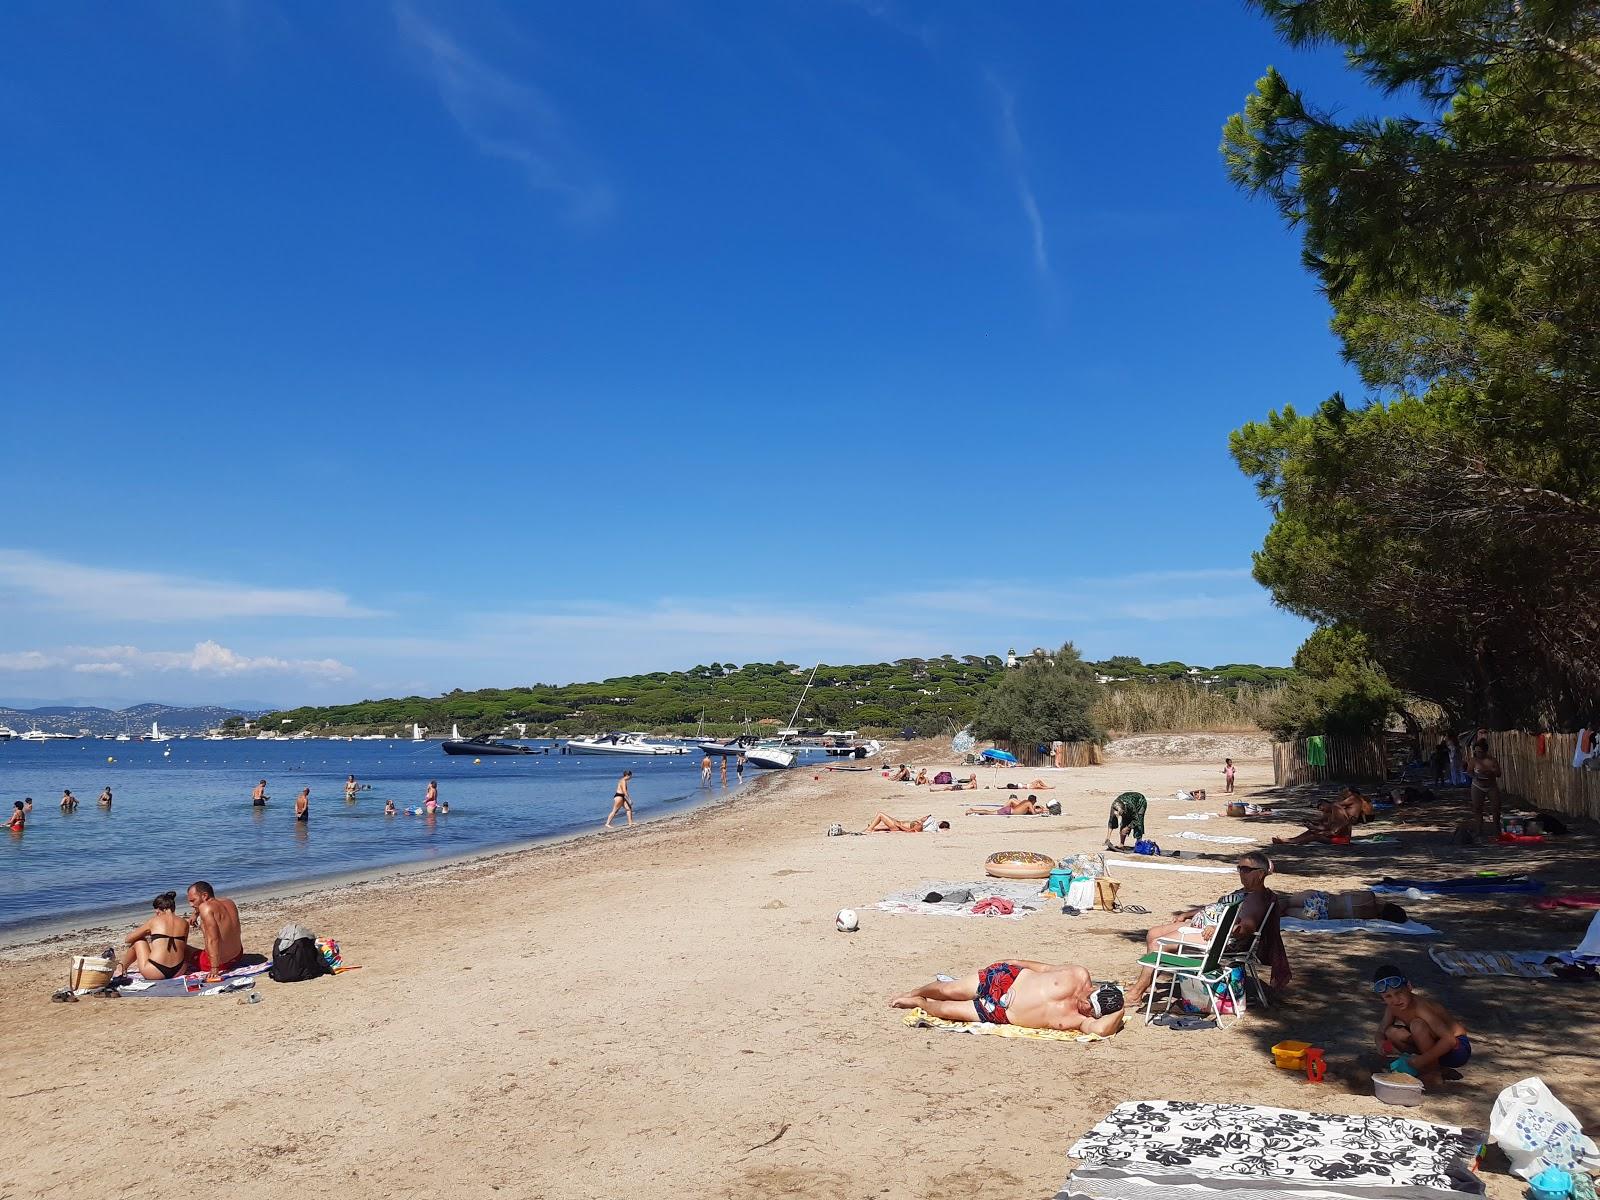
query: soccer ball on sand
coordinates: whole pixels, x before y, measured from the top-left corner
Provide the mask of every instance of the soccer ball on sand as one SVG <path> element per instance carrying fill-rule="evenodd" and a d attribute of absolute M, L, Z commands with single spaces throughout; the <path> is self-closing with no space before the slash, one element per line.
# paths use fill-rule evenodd
<path fill-rule="evenodd" d="M 854 910 L 846 908 L 839 911 L 836 917 L 836 929 L 841 932 L 856 932 L 859 928 L 859 922 L 857 914 Z"/>

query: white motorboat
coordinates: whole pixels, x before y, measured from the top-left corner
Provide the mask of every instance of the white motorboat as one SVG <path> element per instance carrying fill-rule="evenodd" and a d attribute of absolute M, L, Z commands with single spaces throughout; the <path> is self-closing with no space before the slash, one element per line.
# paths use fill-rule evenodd
<path fill-rule="evenodd" d="M 569 739 L 563 746 L 563 752 L 581 754 L 646 755 L 682 755 L 690 752 L 686 746 L 650 742 L 642 731 L 629 733 L 612 733 Z"/>
<path fill-rule="evenodd" d="M 35 726 L 27 731 L 21 734 L 19 740 L 27 742 L 33 742 L 42 743 L 47 740 L 47 735 Z"/>
<path fill-rule="evenodd" d="M 12 740 L 20 736 L 16 731 L 7 726 L 0 724 L 0 741 Z"/>
<path fill-rule="evenodd" d="M 773 745 L 758 745 L 745 750 L 745 760 L 747 765 L 761 769 L 787 769 L 793 766 L 796 759 L 795 751 L 781 746 Z"/>
<path fill-rule="evenodd" d="M 124 743 L 131 742 L 132 738 L 126 733 L 120 733 L 114 736 L 114 741 Z"/>
<path fill-rule="evenodd" d="M 697 742 L 695 749 L 703 754 L 715 757 L 737 757 L 746 753 L 749 743 L 738 738 L 724 740 L 708 740 Z"/>

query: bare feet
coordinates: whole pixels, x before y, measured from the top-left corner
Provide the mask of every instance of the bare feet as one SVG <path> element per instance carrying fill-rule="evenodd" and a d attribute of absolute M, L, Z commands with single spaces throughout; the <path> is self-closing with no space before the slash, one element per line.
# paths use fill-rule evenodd
<path fill-rule="evenodd" d="M 908 993 L 891 999 L 889 1007 L 897 1009 L 911 1009 L 921 1007 L 922 998 L 914 993 Z"/>

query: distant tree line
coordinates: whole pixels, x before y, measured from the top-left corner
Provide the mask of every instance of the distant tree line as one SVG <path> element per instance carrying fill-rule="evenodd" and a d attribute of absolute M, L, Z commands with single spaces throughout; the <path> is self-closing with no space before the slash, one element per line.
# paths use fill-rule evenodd
<path fill-rule="evenodd" d="M 788 722 L 812 668 L 782 661 L 771 663 L 709 663 L 681 671 L 618 677 L 590 683 L 453 691 L 443 696 L 378 699 L 343 705 L 292 708 L 263 717 L 261 726 L 282 731 L 408 733 L 414 723 L 436 736 L 456 725 L 468 736 L 496 734 L 521 723 L 531 736 L 577 734 L 625 729 L 724 736 Z M 819 667 L 798 719 L 803 727 L 859 730 L 876 734 L 933 736 L 956 731 L 972 722 L 981 701 L 1003 676 L 1019 674 L 1033 659 L 1027 655 L 1018 671 L 1008 671 L 1001 656 L 946 655 L 935 658 L 904 658 L 893 662 Z M 1294 675 L 1290 668 L 1235 664 L 1198 670 L 1177 661 L 1150 666 L 1124 655 L 1099 664 L 1076 661 L 1075 674 L 1097 693 L 1096 676 L 1129 681 L 1109 685 L 1114 688 L 1181 681 L 1193 688 L 1207 687 L 1226 699 L 1238 688 L 1285 681 Z"/>

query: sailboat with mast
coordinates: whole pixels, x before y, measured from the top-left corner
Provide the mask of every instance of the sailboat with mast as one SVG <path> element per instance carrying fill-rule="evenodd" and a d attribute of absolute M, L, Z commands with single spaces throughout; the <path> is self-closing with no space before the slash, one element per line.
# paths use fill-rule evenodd
<path fill-rule="evenodd" d="M 762 742 L 745 750 L 745 759 L 749 765 L 763 769 L 786 769 L 793 766 L 797 757 L 796 751 L 780 741 Z M 812 670 L 789 722 L 789 728 L 782 732 L 791 737 L 798 728 L 798 718 L 806 697 L 820 667 L 820 661 Z"/>

